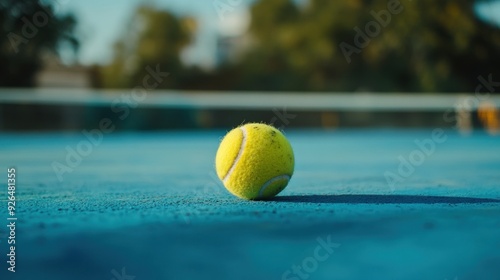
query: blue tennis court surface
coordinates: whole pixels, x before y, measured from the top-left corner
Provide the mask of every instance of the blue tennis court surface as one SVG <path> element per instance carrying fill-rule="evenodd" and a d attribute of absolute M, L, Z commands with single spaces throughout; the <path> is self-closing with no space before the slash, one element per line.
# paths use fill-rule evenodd
<path fill-rule="evenodd" d="M 437 279 L 500 279 L 500 139 L 478 131 L 463 136 L 452 130 L 445 130 L 435 142 L 432 130 L 341 130 L 337 131 L 287 130 L 286 134 L 294 149 L 296 160 L 295 173 L 288 187 L 272 201 L 244 201 L 229 195 L 215 176 L 214 159 L 218 144 L 225 131 L 199 131 L 148 133 L 118 133 L 105 135 L 101 142 L 86 147 L 87 138 L 78 134 L 0 134 L 0 164 L 4 173 L 11 166 L 16 167 L 17 181 L 16 274 L 7 271 L 7 226 L 0 227 L 1 279 L 136 279 Z M 3 219 L 7 225 L 6 174 L 0 183 Z M 84 154 L 69 155 L 79 148 Z M 428 144 L 424 150 L 415 142 Z"/>

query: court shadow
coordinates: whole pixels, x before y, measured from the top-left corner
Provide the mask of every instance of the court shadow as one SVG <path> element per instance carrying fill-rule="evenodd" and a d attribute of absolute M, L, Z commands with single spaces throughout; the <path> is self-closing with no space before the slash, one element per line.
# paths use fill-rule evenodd
<path fill-rule="evenodd" d="M 490 203 L 500 203 L 500 200 L 496 199 L 465 197 L 432 196 L 407 195 L 294 195 L 290 196 L 281 196 L 275 197 L 272 201 L 281 202 L 310 203 L 353 204 L 441 204 L 467 204 Z"/>

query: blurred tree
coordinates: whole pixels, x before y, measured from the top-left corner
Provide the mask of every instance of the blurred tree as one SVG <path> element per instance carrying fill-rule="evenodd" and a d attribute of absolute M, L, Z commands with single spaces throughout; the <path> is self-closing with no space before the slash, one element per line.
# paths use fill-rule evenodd
<path fill-rule="evenodd" d="M 162 71 L 175 73 L 176 78 L 163 81 L 157 88 L 250 90 L 329 91 L 387 91 L 410 92 L 442 92 L 473 91 L 479 83 L 478 76 L 493 74 L 495 82 L 499 79 L 500 49 L 500 26 L 481 20 L 476 11 L 476 5 L 499 0 L 450 0 L 434 1 L 430 0 L 408 1 L 389 0 L 385 1 L 363 0 L 342 1 L 320 0 L 297 1 L 293 0 L 258 0 L 251 6 L 250 47 L 238 60 L 228 62 L 209 74 L 196 67 L 185 68 L 180 61 L 181 52 L 190 42 L 195 29 L 195 22 L 188 18 L 178 18 L 166 11 L 161 11 L 149 6 L 139 7 L 129 24 L 127 32 L 115 45 L 115 57 L 111 64 L 100 69 L 103 78 L 99 79 L 105 87 L 133 87 L 142 84 L 142 80 L 147 73 L 146 67 L 156 68 L 157 64 Z"/>
<path fill-rule="evenodd" d="M 431 0 L 411 1 L 385 1 L 361 0 L 345 1 L 309 0 L 305 6 L 297 6 L 293 0 L 259 0 L 251 9 L 252 22 L 250 30 L 256 45 L 234 67 L 240 78 L 234 85 L 239 89 L 265 90 L 370 91 L 437 91 L 448 92 L 473 90 L 478 83 L 477 77 L 482 74 L 499 73 L 500 55 L 500 28 L 482 20 L 475 12 L 475 4 L 482 1 Z"/>
<path fill-rule="evenodd" d="M 74 17 L 70 15 L 56 15 L 55 11 L 57 2 L 32 0 L 2 0 L 0 3 L 0 86 L 7 87 L 25 87 L 34 86 L 35 78 L 36 74 L 42 66 L 42 57 L 46 54 L 51 53 L 56 54 L 61 46 L 69 44 L 75 51 L 78 47 L 78 42 L 73 32 L 76 25 L 76 21 Z"/>
<path fill-rule="evenodd" d="M 251 11 L 251 22 L 250 31 L 255 40 L 254 46 L 243 59 L 239 62 L 241 67 L 241 80 L 235 85 L 237 89 L 246 90 L 257 90 L 261 89 L 272 90 L 304 90 L 304 80 L 301 73 L 304 69 L 292 67 L 293 57 L 295 49 L 293 45 L 297 42 L 299 34 L 294 28 L 299 25 L 300 17 L 300 12 L 298 8 L 292 1 L 286 0 L 271 0 L 269 1 L 259 1 L 252 6 Z"/>
<path fill-rule="evenodd" d="M 180 59 L 181 51 L 189 44 L 197 24 L 190 18 L 178 18 L 166 11 L 158 10 L 150 6 L 139 6 L 132 19 L 127 27 L 126 32 L 122 37 L 115 45 L 114 59 L 110 65 L 103 67 L 102 71 L 103 77 L 102 82 L 104 87 L 113 88 L 119 88 L 139 86 L 143 85 L 143 78 L 148 74 L 147 67 L 154 69 L 160 69 L 160 72 L 181 73 L 183 69 Z M 177 87 L 180 82 L 176 79 L 166 79 L 158 84 L 156 88 L 168 88 Z"/>

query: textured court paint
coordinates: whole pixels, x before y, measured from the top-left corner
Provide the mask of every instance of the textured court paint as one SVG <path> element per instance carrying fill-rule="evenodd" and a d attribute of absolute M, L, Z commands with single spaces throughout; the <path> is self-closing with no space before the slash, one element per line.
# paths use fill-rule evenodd
<path fill-rule="evenodd" d="M 12 165 L 17 168 L 18 270 L 15 274 L 6 272 L 7 227 L 0 225 L 0 263 L 6 264 L 0 271 L 0 279 L 17 280 L 47 279 L 58 280 L 118 279 L 110 271 L 125 269 L 135 280 L 148 279 L 281 279 L 284 272 L 313 255 L 319 238 L 330 236 L 332 241 L 341 244 L 307 279 L 382 279 L 460 279 L 498 280 L 500 273 L 500 225 L 500 138 L 476 131 L 467 136 L 446 130 L 447 141 L 437 146 L 435 152 L 392 192 L 382 175 L 388 170 L 398 170 L 398 156 L 408 156 L 415 148 L 415 140 L 431 136 L 432 130 L 383 130 L 287 131 L 287 137 L 293 145 L 296 158 L 296 172 L 288 187 L 273 200 L 255 202 L 238 199 L 227 192 L 213 173 L 214 157 L 224 131 L 151 133 L 111 133 L 70 173 L 65 173 L 63 182 L 58 181 L 51 167 L 53 161 L 65 162 L 67 145 L 72 146 L 87 138 L 79 134 L 0 134 L 0 190 L 6 194 L 5 170 Z M 6 205 L 6 198 L 0 194 L 0 205 Z M 6 218 L 6 209 L 1 206 L 0 213 Z"/>
<path fill-rule="evenodd" d="M 228 191 L 241 198 L 248 199 L 263 199 L 273 197 L 284 189 L 293 173 L 294 169 L 294 156 L 292 148 L 285 136 L 277 129 L 269 125 L 258 123 L 250 123 L 234 129 L 222 141 L 216 155 L 216 168 L 218 176 L 223 182 Z M 227 161 L 233 158 L 236 160 L 231 161 L 231 166 L 226 176 L 221 176 L 228 166 Z M 234 138 L 235 131 L 241 131 L 243 135 L 242 140 Z M 283 175 L 287 176 L 288 180 L 280 180 L 272 181 L 272 179 Z M 234 157 L 236 147 L 238 147 L 238 152 L 236 157 Z M 220 166 L 217 164 L 224 163 Z"/>

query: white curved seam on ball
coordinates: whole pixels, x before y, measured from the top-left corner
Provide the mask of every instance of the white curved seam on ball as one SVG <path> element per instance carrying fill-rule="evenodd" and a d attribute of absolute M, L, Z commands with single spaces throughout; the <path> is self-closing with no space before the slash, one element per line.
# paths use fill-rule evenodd
<path fill-rule="evenodd" d="M 230 177 L 242 155 L 246 141 L 247 136 L 246 135 L 246 131 L 244 127 L 240 127 L 240 129 L 242 132 L 242 139 L 241 143 L 240 148 L 236 157 L 231 167 L 224 178 L 223 177 L 223 182 L 226 183 L 226 182 Z"/>
<path fill-rule="evenodd" d="M 290 176 L 285 174 L 286 175 L 280 175 L 272 178 L 263 184 L 263 185 L 259 191 L 258 196 L 258 197 L 262 197 L 263 194 L 266 189 L 273 183 L 279 180 L 283 179 L 290 180 Z"/>

